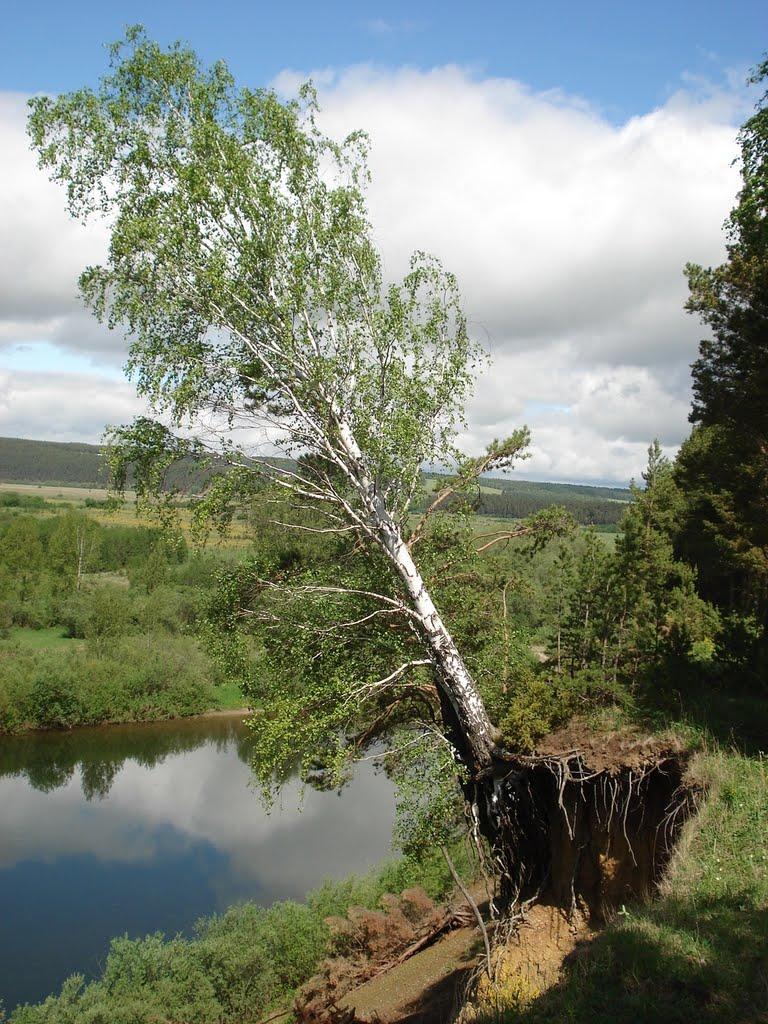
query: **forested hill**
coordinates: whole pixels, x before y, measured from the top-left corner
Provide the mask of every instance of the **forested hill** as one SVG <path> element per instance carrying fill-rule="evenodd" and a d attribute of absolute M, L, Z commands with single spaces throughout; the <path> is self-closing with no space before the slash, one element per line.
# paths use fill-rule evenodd
<path fill-rule="evenodd" d="M 107 488 L 108 482 L 108 469 L 101 455 L 103 449 L 97 445 L 73 442 L 54 442 L 15 438 L 0 438 L 0 482 Z M 166 476 L 167 486 L 188 492 L 199 488 L 203 480 L 210 476 L 212 469 L 202 469 L 190 459 L 185 459 L 170 469 Z"/>
<path fill-rule="evenodd" d="M 579 522 L 600 525 L 617 523 L 629 497 L 629 491 L 619 488 L 527 481 L 505 478 L 487 478 L 482 479 L 482 490 L 478 510 L 480 514 L 510 518 L 521 518 L 552 504 L 565 506 Z M 13 438 L 0 438 L 0 481 L 7 482 L 106 487 L 107 471 L 101 458 L 99 446 L 81 443 L 66 443 Z M 179 486 L 197 486 L 200 478 L 188 468 L 176 481 L 169 481 Z M 429 488 L 439 488 L 441 477 L 434 472 L 426 475 Z"/>
<path fill-rule="evenodd" d="M 610 525 L 617 524 L 630 498 L 630 493 L 628 489 L 597 486 L 528 481 L 516 479 L 483 477 L 477 510 L 478 514 L 506 518 L 523 518 L 551 505 L 558 505 L 566 508 L 579 523 L 587 525 Z M 439 489 L 441 476 L 431 473 L 426 476 L 430 489 Z"/>
<path fill-rule="evenodd" d="M 100 446 L 80 443 L 66 443 L 13 438 L 0 438 L 0 481 L 12 482 L 88 486 L 107 486 L 107 470 L 100 458 Z"/>

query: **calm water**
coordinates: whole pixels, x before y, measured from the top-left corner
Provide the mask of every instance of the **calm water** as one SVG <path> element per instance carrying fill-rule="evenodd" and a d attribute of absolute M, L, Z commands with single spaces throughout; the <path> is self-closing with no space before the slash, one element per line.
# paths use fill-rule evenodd
<path fill-rule="evenodd" d="M 209 719 L 190 722 L 118 727 L 0 739 L 0 997 L 8 1011 L 19 1002 L 40 1000 L 76 971 L 92 977 L 104 960 L 110 937 L 126 933 L 133 937 L 156 931 L 189 933 L 196 919 L 247 898 L 266 905 L 280 898 L 299 897 L 322 880 L 364 870 L 388 855 L 394 809 L 390 783 L 367 762 L 341 795 L 302 789 L 297 782 L 288 784 L 280 804 L 267 815 L 249 782 L 249 736 L 241 723 L 232 719 Z"/>

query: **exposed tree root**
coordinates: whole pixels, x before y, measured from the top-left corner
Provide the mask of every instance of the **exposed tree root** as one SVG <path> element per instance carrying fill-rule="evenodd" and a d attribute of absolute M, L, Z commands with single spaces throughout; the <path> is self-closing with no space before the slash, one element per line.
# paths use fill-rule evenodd
<path fill-rule="evenodd" d="M 663 872 L 680 828 L 695 807 L 696 790 L 683 782 L 688 756 L 678 743 L 642 741 L 626 735 L 610 737 L 600 752 L 573 747 L 562 752 L 506 759 L 497 765 L 493 778 L 474 783 L 472 815 L 490 843 L 499 892 L 500 916 L 514 919 L 526 902 L 537 901 L 558 906 L 568 913 L 582 911 L 598 924 L 611 908 L 652 893 Z"/>

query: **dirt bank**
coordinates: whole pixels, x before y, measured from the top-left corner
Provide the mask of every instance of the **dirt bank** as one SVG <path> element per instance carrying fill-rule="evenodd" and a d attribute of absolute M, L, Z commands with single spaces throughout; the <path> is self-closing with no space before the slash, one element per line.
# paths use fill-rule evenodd
<path fill-rule="evenodd" d="M 456 1019 L 467 991 L 474 989 L 484 1009 L 540 993 L 556 980 L 563 960 L 578 942 L 597 932 L 609 915 L 636 900 L 652 896 L 660 882 L 682 824 L 695 808 L 697 790 L 686 777 L 689 754 L 675 737 L 651 737 L 628 731 L 599 735 L 582 723 L 574 723 L 542 741 L 534 755 L 512 763 L 500 789 L 508 812 L 506 865 L 514 879 L 514 893 L 501 920 L 492 921 L 486 904 L 487 923 L 495 938 L 492 981 L 482 979 L 480 933 L 459 913 L 454 926 L 436 930 L 426 942 L 412 942 L 411 956 L 403 942 L 377 947 L 378 965 L 367 972 L 360 960 L 350 972 L 349 955 L 330 959 L 296 1004 L 298 1021 L 314 1024 L 436 1024 Z M 426 935 L 441 913 L 435 907 L 429 923 L 413 924 Z M 379 922 L 380 938 L 388 932 L 385 920 Z M 466 1009 L 461 1020 L 472 1021 L 471 1011 Z"/>

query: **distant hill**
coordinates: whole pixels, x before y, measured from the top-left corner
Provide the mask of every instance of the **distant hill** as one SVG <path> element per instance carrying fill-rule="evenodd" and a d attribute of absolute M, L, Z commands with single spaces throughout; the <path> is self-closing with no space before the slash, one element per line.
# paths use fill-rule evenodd
<path fill-rule="evenodd" d="M 0 482 L 107 488 L 108 484 L 108 469 L 102 457 L 102 448 L 98 445 L 70 442 L 64 443 L 15 438 L 0 438 Z M 211 468 L 202 469 L 191 459 L 186 459 L 171 467 L 166 478 L 169 486 L 188 492 L 198 489 L 202 483 L 212 472 Z"/>
<path fill-rule="evenodd" d="M 584 525 L 616 526 L 631 496 L 628 489 L 597 486 L 529 481 L 506 478 L 483 477 L 477 512 L 482 515 L 504 518 L 523 518 L 551 505 L 558 505 L 567 509 L 579 523 Z M 429 473 L 426 478 L 433 487 L 439 486 L 440 474 Z"/>
<path fill-rule="evenodd" d="M 483 486 L 505 491 L 547 497 L 550 502 L 558 501 L 558 496 L 568 500 L 577 497 L 593 500 L 600 498 L 615 501 L 626 502 L 631 498 L 628 488 L 547 482 L 542 482 L 499 478 L 483 477 Z"/>
<path fill-rule="evenodd" d="M 107 471 L 101 459 L 101 448 L 96 445 L 77 443 L 65 443 L 0 437 L 0 480 L 4 482 L 103 487 L 107 486 Z"/>
<path fill-rule="evenodd" d="M 483 477 L 478 513 L 506 518 L 521 518 L 555 503 L 566 507 L 581 524 L 609 525 L 617 523 L 629 498 L 629 491 L 620 488 L 528 481 L 505 478 Z M 0 482 L 107 487 L 107 473 L 99 446 L 80 443 L 64 443 L 15 438 L 0 438 Z M 190 465 L 179 469 L 172 483 L 184 489 L 200 487 L 201 477 Z M 439 486 L 440 474 L 429 473 L 425 475 L 433 488 Z"/>

